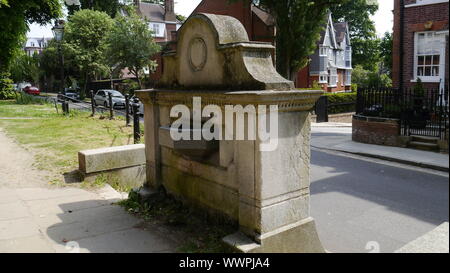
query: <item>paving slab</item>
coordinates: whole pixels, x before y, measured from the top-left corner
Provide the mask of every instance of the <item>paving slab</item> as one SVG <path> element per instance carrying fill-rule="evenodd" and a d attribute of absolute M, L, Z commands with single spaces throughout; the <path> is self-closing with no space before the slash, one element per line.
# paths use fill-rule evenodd
<path fill-rule="evenodd" d="M 113 232 L 83 239 L 75 241 L 70 243 L 78 245 L 80 253 L 164 253 L 173 252 L 176 248 L 176 243 L 169 241 L 155 231 L 142 230 L 138 229 L 130 229 L 128 230 Z M 59 253 L 64 253 L 69 252 L 65 244 L 59 244 L 54 246 L 55 251 Z"/>
<path fill-rule="evenodd" d="M 28 237 L 23 237 L 14 239 L 4 240 L 0 240 L 0 253 L 51 253 L 55 251 L 48 242 L 42 234 L 37 234 L 39 235 L 35 235 Z"/>
<path fill-rule="evenodd" d="M 22 219 L 6 220 L 0 221 L 0 240 L 4 240 L 22 238 L 41 234 L 38 225 L 34 222 L 32 218 L 20 218 Z"/>
<path fill-rule="evenodd" d="M 27 207 L 26 207 L 22 201 L 15 201 L 15 202 L 0 204 L 0 221 L 7 220 L 12 220 L 22 218 L 30 217 L 31 215 L 28 211 Z"/>

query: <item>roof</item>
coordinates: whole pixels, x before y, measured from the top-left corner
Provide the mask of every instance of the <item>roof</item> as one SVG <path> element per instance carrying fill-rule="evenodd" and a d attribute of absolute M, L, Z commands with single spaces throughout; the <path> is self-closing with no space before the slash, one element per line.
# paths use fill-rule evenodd
<path fill-rule="evenodd" d="M 24 47 L 29 48 L 44 48 L 46 45 L 52 38 L 44 38 L 28 37 L 26 42 L 24 46 Z M 31 44 L 34 43 L 34 45 Z"/>
<path fill-rule="evenodd" d="M 154 22 L 165 22 L 165 9 L 162 5 L 158 4 L 144 2 L 140 2 L 139 6 L 138 13 L 148 20 Z"/>
<path fill-rule="evenodd" d="M 346 38 L 347 32 L 347 24 L 346 22 L 342 22 L 340 23 L 335 23 L 334 25 L 336 37 L 336 41 L 339 43 L 343 42 Z"/>

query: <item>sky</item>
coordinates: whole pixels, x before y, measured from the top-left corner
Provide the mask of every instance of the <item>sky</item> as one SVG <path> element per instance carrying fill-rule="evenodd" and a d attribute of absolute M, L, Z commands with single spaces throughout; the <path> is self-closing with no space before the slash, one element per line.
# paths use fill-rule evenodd
<path fill-rule="evenodd" d="M 379 9 L 377 13 L 372 17 L 376 25 L 378 35 L 381 36 L 387 31 L 391 33 L 393 24 L 393 16 L 392 12 L 393 8 L 393 0 L 378 0 L 379 4 Z M 175 12 L 184 16 L 188 17 L 191 13 L 202 0 L 175 0 Z M 42 27 L 38 25 L 34 24 L 30 26 L 30 30 L 27 37 L 52 37 L 53 35 L 51 30 L 51 26 Z"/>

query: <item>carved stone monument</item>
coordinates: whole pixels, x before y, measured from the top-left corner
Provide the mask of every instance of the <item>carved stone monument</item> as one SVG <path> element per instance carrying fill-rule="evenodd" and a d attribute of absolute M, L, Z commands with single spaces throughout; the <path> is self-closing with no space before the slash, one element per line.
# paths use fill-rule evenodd
<path fill-rule="evenodd" d="M 145 105 L 145 133 L 147 172 L 147 187 L 153 190 L 163 186 L 167 192 L 185 202 L 231 219 L 239 224 L 239 231 L 224 238 L 225 242 L 242 252 L 250 253 L 265 252 L 324 252 L 316 231 L 315 224 L 309 213 L 310 195 L 310 123 L 309 112 L 323 91 L 295 91 L 293 83 L 278 74 L 273 66 L 272 53 L 274 49 L 271 44 L 250 42 L 242 24 L 236 18 L 209 14 L 199 14 L 190 18 L 179 31 L 176 52 L 167 53 L 164 57 L 164 74 L 158 89 L 137 91 L 137 95 Z M 229 106 L 243 105 L 247 109 L 257 109 L 261 106 L 274 106 L 278 109 L 277 120 L 277 131 L 276 148 L 267 150 L 263 148 L 266 143 L 258 138 L 241 140 L 225 138 L 210 140 L 174 140 L 172 136 L 174 118 L 171 112 L 174 106 L 185 105 L 191 112 L 190 119 L 200 116 L 197 109 L 199 98 L 203 106 L 214 105 L 223 111 Z M 246 133 L 251 121 L 272 114 L 249 111 L 244 127 Z M 214 123 L 220 127 L 222 132 L 229 132 L 223 119 L 215 119 Z M 188 135 L 195 135 L 197 130 L 193 127 L 188 130 Z M 232 130 L 231 136 L 236 137 L 236 132 Z M 189 120 L 195 125 L 196 120 Z M 205 122 L 204 115 L 201 124 Z"/>

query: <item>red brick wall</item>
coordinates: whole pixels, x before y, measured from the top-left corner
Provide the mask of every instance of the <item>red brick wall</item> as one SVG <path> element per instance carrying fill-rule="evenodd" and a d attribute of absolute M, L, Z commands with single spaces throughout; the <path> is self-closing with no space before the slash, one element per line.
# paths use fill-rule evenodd
<path fill-rule="evenodd" d="M 352 140 L 358 142 L 370 144 L 382 145 L 391 146 L 400 146 L 399 135 L 400 137 L 400 128 L 399 121 L 395 120 L 388 120 L 365 118 L 355 118 L 354 116 L 352 127 Z"/>
<path fill-rule="evenodd" d="M 193 14 L 198 13 L 208 13 L 222 15 L 226 15 L 231 16 L 239 20 L 244 26 L 248 34 L 251 41 L 256 41 L 273 43 L 275 31 L 273 26 L 268 26 L 255 15 L 251 10 L 250 0 L 248 0 L 231 3 L 227 0 L 203 0 L 199 5 L 194 11 Z"/>
<path fill-rule="evenodd" d="M 249 35 L 249 37 L 253 37 L 252 14 L 250 6 L 250 1 L 238 1 L 233 3 L 229 3 L 228 0 L 203 0 L 199 5 L 194 11 L 193 14 L 198 13 L 209 13 L 221 15 L 228 15 L 236 18 L 243 24 Z"/>
<path fill-rule="evenodd" d="M 414 70 L 414 32 L 431 31 L 448 30 L 449 7 L 449 3 L 444 3 L 421 6 L 404 8 L 404 25 L 403 30 L 404 34 L 403 51 L 403 67 L 400 67 L 400 34 L 401 30 L 400 13 L 400 0 L 395 0 L 394 7 L 394 34 L 393 65 L 393 81 L 394 87 L 399 87 L 400 83 L 400 73 L 402 73 L 404 87 L 411 87 L 415 84 L 410 81 L 415 79 Z M 440 85 L 437 83 L 425 83 L 425 88 L 436 88 Z M 432 29 L 425 29 L 425 24 L 431 21 L 433 22 Z M 415 0 L 405 0 L 405 4 L 411 4 L 415 3 Z"/>

